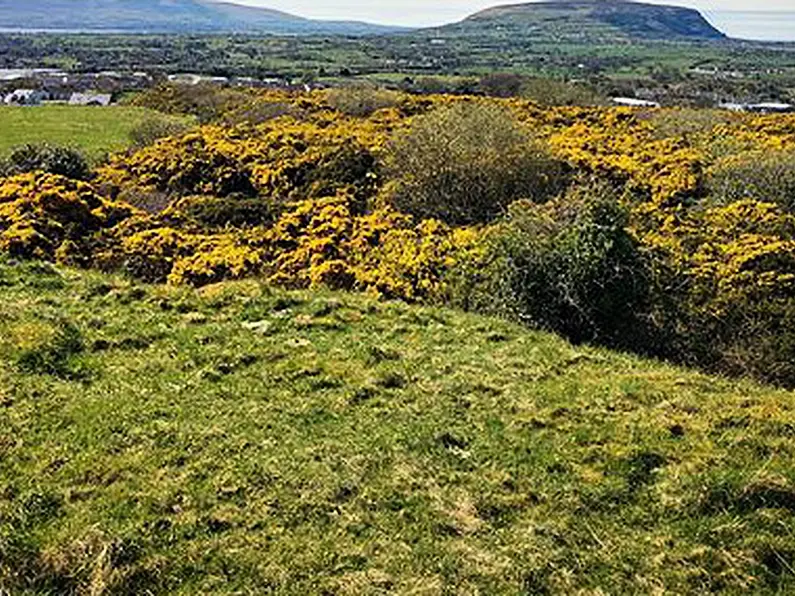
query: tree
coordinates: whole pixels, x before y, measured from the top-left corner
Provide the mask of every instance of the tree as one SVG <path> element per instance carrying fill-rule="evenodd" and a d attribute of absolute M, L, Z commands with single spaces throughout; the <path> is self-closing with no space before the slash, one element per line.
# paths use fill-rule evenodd
<path fill-rule="evenodd" d="M 396 208 L 420 218 L 436 218 L 453 225 L 464 225 L 488 222 L 500 215 L 511 202 L 522 197 L 540 201 L 559 191 L 565 184 L 564 166 L 552 157 L 544 146 L 519 125 L 509 112 L 497 106 L 478 103 L 460 103 L 418 118 L 410 129 L 392 142 L 387 159 L 387 170 L 396 182 L 393 199 Z"/>

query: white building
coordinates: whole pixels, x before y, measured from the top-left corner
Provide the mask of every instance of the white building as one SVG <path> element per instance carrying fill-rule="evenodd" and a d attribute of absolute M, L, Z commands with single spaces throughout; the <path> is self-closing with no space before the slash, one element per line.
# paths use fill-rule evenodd
<path fill-rule="evenodd" d="M 192 73 L 179 73 L 177 74 L 172 74 L 167 77 L 170 82 L 183 85 L 197 85 L 201 83 L 209 83 L 221 85 L 225 85 L 229 83 L 229 78 L 220 76 L 209 76 Z"/>
<path fill-rule="evenodd" d="M 764 102 L 762 103 L 752 104 L 747 107 L 749 111 L 761 113 L 786 113 L 795 111 L 795 105 L 786 103 L 772 102 Z"/>
<path fill-rule="evenodd" d="M 43 100 L 47 99 L 47 94 L 42 91 L 30 89 L 17 89 L 3 98 L 3 102 L 7 105 L 24 105 L 29 106 L 36 105 L 40 105 Z"/>
<path fill-rule="evenodd" d="M 109 94 L 77 93 L 76 93 L 73 93 L 69 100 L 69 105 L 98 106 L 109 106 L 113 97 Z"/>
<path fill-rule="evenodd" d="M 718 108 L 740 112 L 750 112 L 766 114 L 777 113 L 790 113 L 795 112 L 795 105 L 787 103 L 771 102 L 764 102 L 753 104 L 729 103 L 721 103 Z"/>
<path fill-rule="evenodd" d="M 646 100 L 634 98 L 622 97 L 614 97 L 610 100 L 616 105 L 630 107 L 636 107 L 659 108 L 660 104 L 657 102 Z"/>

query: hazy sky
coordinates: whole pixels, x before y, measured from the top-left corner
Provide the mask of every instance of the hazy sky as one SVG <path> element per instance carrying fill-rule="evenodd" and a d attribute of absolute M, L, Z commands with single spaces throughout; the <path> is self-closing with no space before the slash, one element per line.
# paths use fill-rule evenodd
<path fill-rule="evenodd" d="M 458 20 L 480 9 L 499 4 L 517 3 L 522 0 L 378 0 L 374 1 L 350 0 L 232 0 L 236 2 L 282 10 L 305 17 L 332 19 L 361 20 L 377 23 L 412 25 L 435 25 Z M 706 14 L 728 11 L 778 11 L 795 13 L 795 0 L 644 0 L 652 3 L 688 6 L 702 10 Z"/>

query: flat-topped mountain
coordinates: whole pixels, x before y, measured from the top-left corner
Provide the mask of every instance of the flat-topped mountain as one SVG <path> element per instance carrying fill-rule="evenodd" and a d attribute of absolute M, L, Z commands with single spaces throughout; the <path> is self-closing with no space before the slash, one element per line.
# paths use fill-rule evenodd
<path fill-rule="evenodd" d="M 99 31 L 178 33 L 202 32 L 206 33 L 223 32 L 290 34 L 364 34 L 386 32 L 397 29 L 356 22 L 311 20 L 276 10 L 252 7 L 211 0 L 0 0 L 0 29 Z"/>
<path fill-rule="evenodd" d="M 390 33 L 406 29 L 348 21 L 328 21 L 314 20 L 271 9 L 250 7 L 216 0 L 0 0 L 0 29 L 25 30 L 115 31 L 135 33 L 197 33 L 324 34 L 352 35 Z M 476 13 L 461 22 L 433 29 L 440 34 L 455 37 L 512 37 L 535 40 L 570 41 L 613 41 L 625 39 L 671 40 L 684 39 L 710 40 L 721 39 L 726 36 L 716 29 L 695 9 L 647 4 L 625 0 L 553 0 L 543 2 L 498 6 Z"/>
<path fill-rule="evenodd" d="M 528 36 L 546 39 L 581 40 L 606 39 L 630 39 L 679 40 L 683 39 L 714 40 L 725 38 L 724 34 L 711 25 L 696 9 L 649 4 L 624 0 L 557 0 L 542 2 L 498 6 L 481 11 L 458 23 L 444 27 L 439 30 L 452 34 L 483 35 L 492 34 Z"/>

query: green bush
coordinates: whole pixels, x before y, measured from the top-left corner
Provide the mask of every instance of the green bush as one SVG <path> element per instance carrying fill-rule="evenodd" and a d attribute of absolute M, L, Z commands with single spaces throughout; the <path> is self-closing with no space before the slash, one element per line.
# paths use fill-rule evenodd
<path fill-rule="evenodd" d="M 184 133 L 190 128 L 187 123 L 173 118 L 162 117 L 160 118 L 149 118 L 141 122 L 137 125 L 129 132 L 129 136 L 134 148 L 139 149 L 153 144 L 158 140 L 162 138 L 179 135 Z"/>
<path fill-rule="evenodd" d="M 240 89 L 228 89 L 215 84 L 203 82 L 195 85 L 187 85 L 167 83 L 162 83 L 139 94 L 131 101 L 132 105 L 151 109 L 164 113 L 171 114 L 192 115 L 202 124 L 221 119 L 230 111 L 238 109 L 252 101 L 254 95 L 251 91 Z"/>
<path fill-rule="evenodd" d="M 574 83 L 552 79 L 536 78 L 529 78 L 522 83 L 520 95 L 525 98 L 544 106 L 588 106 L 603 105 L 607 103 L 605 98 L 590 86 L 582 83 Z"/>
<path fill-rule="evenodd" d="M 516 97 L 520 95 L 524 81 L 523 76 L 513 73 L 502 73 L 501 72 L 488 74 L 482 77 L 478 83 L 478 87 L 481 92 L 487 96 L 505 98 Z"/>
<path fill-rule="evenodd" d="M 646 352 L 652 349 L 651 330 L 645 319 L 649 300 L 649 277 L 644 259 L 637 244 L 627 230 L 627 213 L 620 205 L 613 189 L 605 184 L 591 184 L 574 188 L 558 200 L 542 205 L 521 201 L 512 204 L 505 221 L 494 227 L 486 242 L 486 256 L 469 265 L 470 272 L 453 272 L 456 301 L 472 309 L 508 315 L 536 327 L 556 332 L 575 342 L 594 342 Z"/>
<path fill-rule="evenodd" d="M 38 171 L 60 175 L 77 180 L 87 180 L 90 176 L 90 170 L 87 160 L 78 150 L 66 147 L 55 146 L 47 144 L 27 144 L 15 148 L 0 167 L 0 173 L 7 176 Z"/>
<path fill-rule="evenodd" d="M 748 198 L 759 201 L 776 203 L 795 214 L 795 151 L 771 151 L 771 152 L 726 160 L 713 169 L 708 178 L 707 185 L 713 200 L 721 204 L 727 204 Z"/>
<path fill-rule="evenodd" d="M 339 112 L 349 116 L 366 117 L 379 110 L 398 106 L 400 102 L 400 95 L 395 92 L 369 85 L 353 85 L 329 90 L 327 101 L 330 106 Z"/>
<path fill-rule="evenodd" d="M 408 131 L 398 136 L 391 145 L 386 161 L 388 174 L 396 181 L 392 201 L 398 209 L 422 219 L 435 218 L 452 225 L 464 225 L 488 222 L 501 215 L 511 202 L 523 198 L 541 201 L 559 192 L 566 183 L 565 167 L 552 157 L 546 148 L 519 125 L 508 111 L 496 106 L 470 102 L 442 109 L 418 118 Z"/>
<path fill-rule="evenodd" d="M 701 341 L 715 349 L 717 357 L 717 370 L 734 375 L 748 376 L 781 386 L 795 388 L 795 297 L 761 303 L 740 305 L 722 321 L 718 329 L 702 326 Z M 703 330 L 711 330 L 710 335 L 704 334 Z M 691 341 L 695 333 L 690 335 Z"/>

